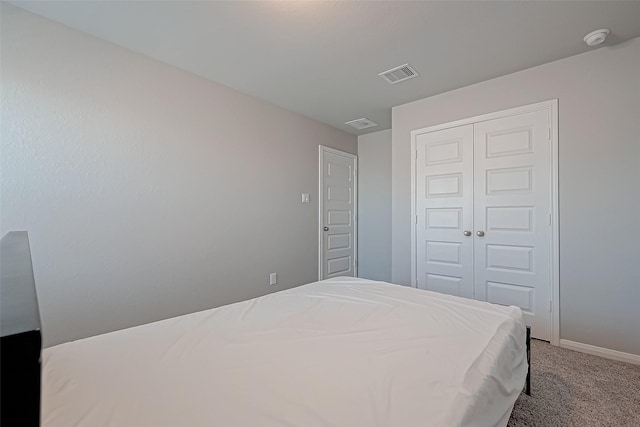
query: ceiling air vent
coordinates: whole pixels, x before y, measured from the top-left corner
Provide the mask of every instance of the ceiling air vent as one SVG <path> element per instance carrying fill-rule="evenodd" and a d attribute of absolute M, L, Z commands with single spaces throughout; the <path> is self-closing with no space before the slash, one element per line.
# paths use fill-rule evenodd
<path fill-rule="evenodd" d="M 366 118 L 361 118 L 359 119 L 358 119 L 346 122 L 345 124 L 353 127 L 358 130 L 360 130 L 372 127 L 378 126 L 378 124 Z"/>
<path fill-rule="evenodd" d="M 381 73 L 379 75 L 383 78 L 389 83 L 394 84 L 419 76 L 418 72 L 414 69 L 408 64 L 405 64 Z"/>

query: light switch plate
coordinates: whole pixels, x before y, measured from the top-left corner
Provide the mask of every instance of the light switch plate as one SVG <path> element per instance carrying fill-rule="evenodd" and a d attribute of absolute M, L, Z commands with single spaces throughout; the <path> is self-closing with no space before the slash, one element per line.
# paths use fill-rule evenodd
<path fill-rule="evenodd" d="M 302 203 L 309 203 L 309 193 L 302 193 Z"/>

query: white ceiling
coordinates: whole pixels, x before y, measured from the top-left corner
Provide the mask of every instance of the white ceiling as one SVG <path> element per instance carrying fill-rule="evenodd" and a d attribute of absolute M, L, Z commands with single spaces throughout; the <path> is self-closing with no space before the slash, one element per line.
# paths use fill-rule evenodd
<path fill-rule="evenodd" d="M 167 1 L 85 1 L 10 2 L 20 7 L 117 44 L 354 134 L 362 134 L 391 127 L 391 107 L 590 50 L 582 40 L 583 36 L 597 28 L 609 28 L 612 32 L 605 47 L 640 36 L 640 1 L 554 2 L 543 1 L 509 2 L 389 2 L 239 1 L 217 2 Z M 385 82 L 377 73 L 408 62 L 420 73 L 420 77 L 393 86 Z M 343 123 L 365 116 L 380 125 L 361 131 L 352 129 Z"/>

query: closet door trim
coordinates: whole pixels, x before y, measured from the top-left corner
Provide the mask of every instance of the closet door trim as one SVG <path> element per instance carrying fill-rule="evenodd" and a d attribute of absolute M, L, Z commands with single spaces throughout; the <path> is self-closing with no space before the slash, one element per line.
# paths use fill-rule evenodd
<path fill-rule="evenodd" d="M 416 224 L 417 220 L 416 203 L 416 137 L 422 134 L 506 117 L 536 111 L 545 110 L 549 113 L 551 153 L 551 187 L 550 191 L 551 201 L 551 264 L 551 320 L 552 324 L 551 329 L 552 334 L 551 343 L 557 346 L 560 340 L 559 331 L 560 308 L 559 303 L 559 227 L 558 204 L 558 99 L 545 101 L 468 118 L 418 129 L 411 132 L 411 216 L 410 220 L 411 228 L 411 286 L 417 287 L 416 236 Z"/>

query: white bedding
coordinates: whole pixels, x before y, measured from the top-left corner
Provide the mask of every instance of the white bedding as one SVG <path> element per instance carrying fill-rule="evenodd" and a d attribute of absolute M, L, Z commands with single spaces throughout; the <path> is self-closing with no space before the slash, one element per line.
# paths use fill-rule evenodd
<path fill-rule="evenodd" d="M 505 426 L 526 378 L 525 329 L 520 310 L 385 283 L 349 278 L 338 278 L 306 285 L 243 302 L 55 346 L 43 351 L 42 425 L 47 427 L 96 426 L 174 427 L 219 426 L 229 427 L 312 426 L 369 427 L 378 426 Z"/>

